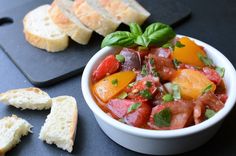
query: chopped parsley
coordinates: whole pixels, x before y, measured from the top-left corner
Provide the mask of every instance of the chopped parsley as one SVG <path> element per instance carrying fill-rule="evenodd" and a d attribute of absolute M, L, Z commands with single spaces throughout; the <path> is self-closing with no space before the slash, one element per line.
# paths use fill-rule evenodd
<path fill-rule="evenodd" d="M 137 109 L 142 105 L 140 104 L 142 103 L 138 102 L 133 104 L 128 108 L 127 113 L 133 112 L 132 111 Z"/>
<path fill-rule="evenodd" d="M 142 66 L 141 75 L 144 76 L 148 75 L 147 68 L 147 66 L 145 65 Z"/>
<path fill-rule="evenodd" d="M 146 81 L 146 85 L 149 89 L 152 85 L 152 82 L 148 81 Z"/>
<path fill-rule="evenodd" d="M 198 55 L 198 57 L 202 63 L 203 62 L 206 66 L 213 67 L 214 67 L 214 65 L 212 59 L 211 59 L 206 56 L 204 56 L 200 53 L 196 54 Z"/>
<path fill-rule="evenodd" d="M 174 100 L 173 96 L 170 94 L 165 94 L 162 98 L 164 102 L 169 102 Z"/>
<path fill-rule="evenodd" d="M 160 112 L 155 114 L 154 117 L 154 121 L 156 126 L 161 127 L 169 127 L 171 122 L 171 113 L 170 108 L 166 108 L 160 111 Z"/>
<path fill-rule="evenodd" d="M 117 79 L 113 79 L 111 82 L 113 86 L 117 86 L 118 84 L 118 80 Z"/>
<path fill-rule="evenodd" d="M 159 75 L 159 74 L 154 67 L 153 69 L 152 67 L 151 73 L 152 73 L 154 77 L 158 77 Z"/>
<path fill-rule="evenodd" d="M 150 90 L 144 89 L 146 90 L 142 90 L 139 92 L 142 97 L 149 100 L 150 99 L 152 99 L 152 94 L 148 91 Z"/>
<path fill-rule="evenodd" d="M 202 94 L 209 92 L 212 88 L 212 84 L 209 84 L 208 86 L 203 89 Z"/>
<path fill-rule="evenodd" d="M 177 69 L 181 62 L 176 59 L 173 59 L 173 63 L 176 69 Z"/>
<path fill-rule="evenodd" d="M 208 119 L 214 116 L 216 113 L 215 111 L 210 109 L 206 109 L 205 116 L 207 119 Z"/>
<path fill-rule="evenodd" d="M 129 95 L 127 93 L 123 91 L 123 93 L 122 91 L 118 97 L 120 99 L 124 99 Z"/>
<path fill-rule="evenodd" d="M 149 62 L 151 62 L 149 63 L 153 66 L 155 62 L 154 58 L 151 57 Z"/>
<path fill-rule="evenodd" d="M 117 56 L 116 54 L 116 59 L 121 63 L 125 62 L 125 57 L 122 55 L 118 54 Z"/>
<path fill-rule="evenodd" d="M 171 85 L 173 93 L 173 98 L 176 99 L 181 99 L 180 89 L 179 85 L 175 84 L 173 84 Z"/>
<path fill-rule="evenodd" d="M 176 47 L 181 48 L 186 46 L 179 41 L 177 41 L 175 45 Z"/>
<path fill-rule="evenodd" d="M 218 74 L 223 78 L 224 77 L 225 69 L 226 68 L 220 67 L 216 67 L 215 69 Z"/>
<path fill-rule="evenodd" d="M 136 83 L 137 82 L 133 82 L 129 84 L 128 83 L 128 87 L 130 87 L 130 88 L 134 86 Z"/>

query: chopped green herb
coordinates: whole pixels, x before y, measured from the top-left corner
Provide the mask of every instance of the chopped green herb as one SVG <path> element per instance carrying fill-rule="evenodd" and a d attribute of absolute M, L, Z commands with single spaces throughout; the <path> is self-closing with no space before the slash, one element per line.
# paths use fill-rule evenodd
<path fill-rule="evenodd" d="M 169 102 L 174 100 L 173 96 L 170 94 L 165 94 L 162 98 L 164 102 Z"/>
<path fill-rule="evenodd" d="M 133 83 L 128 84 L 128 88 L 129 86 L 130 88 L 134 86 L 136 82 L 131 82 Z"/>
<path fill-rule="evenodd" d="M 224 77 L 225 69 L 226 68 L 220 67 L 216 67 L 215 69 L 218 74 L 223 78 Z"/>
<path fill-rule="evenodd" d="M 127 93 L 123 91 L 123 93 L 122 91 L 118 97 L 120 99 L 124 99 L 129 95 Z"/>
<path fill-rule="evenodd" d="M 139 92 L 142 97 L 146 99 L 152 99 L 152 94 L 148 91 L 150 90 L 144 89 L 146 90 L 142 90 Z"/>
<path fill-rule="evenodd" d="M 176 59 L 173 59 L 173 63 L 176 69 L 177 67 L 178 69 L 178 65 L 179 66 L 181 62 Z"/>
<path fill-rule="evenodd" d="M 121 63 L 125 62 L 125 57 L 122 55 L 118 54 L 117 56 L 116 54 L 116 59 Z"/>
<path fill-rule="evenodd" d="M 216 113 L 215 111 L 210 109 L 206 109 L 205 116 L 207 119 L 208 119 L 214 116 Z"/>
<path fill-rule="evenodd" d="M 114 79 L 111 81 L 112 85 L 117 86 L 118 84 L 118 80 L 116 79 Z"/>
<path fill-rule="evenodd" d="M 143 65 L 142 67 L 141 74 L 142 76 L 146 76 L 148 74 L 146 65 Z"/>
<path fill-rule="evenodd" d="M 150 64 L 153 66 L 155 62 L 154 59 L 155 58 L 150 58 Z"/>
<path fill-rule="evenodd" d="M 128 108 L 127 113 L 129 113 L 134 110 L 138 109 L 141 105 L 141 104 L 142 103 L 138 102 L 133 104 Z"/>
<path fill-rule="evenodd" d="M 203 89 L 202 94 L 209 92 L 212 88 L 212 84 L 208 85 L 207 87 Z"/>
<path fill-rule="evenodd" d="M 152 67 L 152 71 L 151 71 L 154 77 L 158 77 L 159 75 L 159 74 L 154 67 L 153 69 Z"/>
<path fill-rule="evenodd" d="M 146 81 L 146 85 L 149 89 L 152 85 L 152 82 L 148 81 Z"/>
<path fill-rule="evenodd" d="M 186 46 L 179 41 L 177 41 L 175 45 L 176 47 L 181 48 Z"/>
<path fill-rule="evenodd" d="M 215 67 L 214 66 L 212 59 L 211 59 L 206 56 L 204 56 L 200 53 L 196 54 L 198 55 L 198 57 L 200 60 L 201 61 L 207 66 L 211 67 Z"/>
<path fill-rule="evenodd" d="M 181 99 L 180 89 L 179 85 L 175 84 L 172 84 L 171 88 L 172 87 L 173 94 L 173 98 L 176 99 Z"/>
<path fill-rule="evenodd" d="M 154 120 L 155 124 L 156 125 L 160 127 L 169 127 L 171 122 L 171 113 L 170 108 L 166 108 L 160 111 L 160 112 L 155 114 L 154 116 Z"/>
<path fill-rule="evenodd" d="M 172 43 L 167 43 L 163 45 L 162 48 L 168 48 L 172 50 L 174 50 L 174 47 Z"/>

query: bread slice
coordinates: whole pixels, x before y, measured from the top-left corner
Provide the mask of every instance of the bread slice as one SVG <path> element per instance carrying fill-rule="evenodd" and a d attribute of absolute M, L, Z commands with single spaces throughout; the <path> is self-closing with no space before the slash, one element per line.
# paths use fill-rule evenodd
<path fill-rule="evenodd" d="M 77 106 L 75 98 L 74 98 L 70 96 L 58 96 L 60 97 L 53 98 L 52 101 L 52 106 L 50 114 L 48 115 L 46 120 L 40 131 L 39 139 L 46 141 L 49 145 L 53 143 L 57 145 L 57 147 L 64 149 L 62 150 L 67 150 L 68 152 L 72 152 L 73 148 L 74 140 L 76 132 L 76 128 L 77 122 L 78 113 Z"/>
<path fill-rule="evenodd" d="M 62 31 L 68 35 L 69 36 L 75 41 L 80 44 L 84 44 L 83 45 L 87 44 L 91 36 L 92 32 L 92 30 L 83 25 L 76 16 L 72 13 L 71 8 L 72 10 L 73 1 L 69 0 L 55 0 L 52 4 L 50 9 L 49 10 L 49 14 L 52 20 L 60 29 Z"/>
<path fill-rule="evenodd" d="M 75 15 L 79 18 L 82 23 L 91 29 L 95 31 L 99 34 L 103 36 L 105 36 L 110 33 L 116 30 L 120 23 L 120 21 L 116 20 L 117 19 L 113 17 L 99 4 L 98 0 L 75 0 L 73 6 L 73 11 Z"/>
<path fill-rule="evenodd" d="M 24 17 L 23 22 L 25 38 L 29 43 L 38 48 L 44 49 L 48 51 L 49 52 L 56 52 L 64 50 L 68 45 L 68 40 L 69 42 L 68 36 L 63 32 L 59 30 L 57 26 L 53 23 L 49 16 L 48 11 L 50 7 L 51 6 L 47 4 L 45 5 L 39 6 L 39 7 L 31 11 Z"/>
<path fill-rule="evenodd" d="M 119 20 L 128 25 L 131 23 L 138 23 L 140 26 L 150 15 L 150 13 L 141 6 L 137 1 L 133 0 L 98 0 L 103 7 L 113 16 L 117 18 Z"/>
<path fill-rule="evenodd" d="M 30 128 L 31 130 L 32 126 L 25 120 L 17 117 L 18 116 L 12 115 L 10 118 L 10 116 L 0 119 L 0 155 L 4 155 L 5 153 L 11 149 L 17 144 L 20 142 L 20 138 L 28 134 L 28 132 L 31 132 Z"/>
<path fill-rule="evenodd" d="M 43 91 L 38 88 L 33 88 L 32 86 L 31 88 L 27 88 L 11 90 L 8 91 L 0 94 L 0 102 L 16 107 L 16 108 L 29 109 L 36 110 L 34 109 L 40 110 L 45 109 L 49 109 L 51 106 L 52 101 L 50 97 L 47 93 Z"/>

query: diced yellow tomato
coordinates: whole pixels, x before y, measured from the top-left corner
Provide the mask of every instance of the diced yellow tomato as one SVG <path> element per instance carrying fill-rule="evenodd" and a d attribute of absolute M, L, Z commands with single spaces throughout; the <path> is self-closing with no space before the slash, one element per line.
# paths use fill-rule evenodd
<path fill-rule="evenodd" d="M 190 69 L 183 69 L 177 71 L 175 77 L 172 81 L 172 83 L 177 84 L 178 84 L 180 88 L 181 96 L 185 99 L 195 99 L 199 97 L 203 92 L 206 87 L 210 85 L 212 86 L 210 90 L 214 92 L 216 88 L 216 85 L 212 82 L 203 74 L 201 72 Z"/>
<path fill-rule="evenodd" d="M 198 53 L 203 54 L 201 55 L 206 56 L 206 52 L 204 51 L 202 47 L 198 46 L 195 42 L 191 40 L 187 37 L 183 37 L 178 41 L 182 44 L 186 46 L 182 47 L 175 47 L 175 49 L 172 54 L 172 57 L 183 63 L 188 64 L 195 66 L 203 67 L 204 65 L 202 61 L 198 58 Z"/>
<path fill-rule="evenodd" d="M 102 79 L 93 86 L 93 91 L 98 98 L 104 102 L 107 102 L 116 95 L 120 93 L 127 85 L 135 79 L 136 75 L 134 72 L 130 71 L 126 71 L 122 72 L 119 72 L 106 77 Z"/>

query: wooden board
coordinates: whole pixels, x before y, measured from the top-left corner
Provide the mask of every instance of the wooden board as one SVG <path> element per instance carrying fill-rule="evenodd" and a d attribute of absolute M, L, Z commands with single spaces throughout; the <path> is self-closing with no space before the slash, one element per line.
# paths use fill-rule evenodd
<path fill-rule="evenodd" d="M 30 81 L 33 85 L 38 86 L 48 86 L 82 72 L 84 67 L 89 59 L 100 49 L 100 44 L 103 38 L 94 32 L 88 45 L 84 46 L 71 41 L 68 48 L 64 51 L 59 53 L 48 53 L 44 50 L 38 49 L 28 44 L 24 38 L 23 31 L 23 27 L 22 20 L 26 13 L 35 8 L 43 4 L 49 4 L 52 0 L 44 0 L 36 1 L 34 0 L 12 9 L 0 13 L 0 18 L 4 18 L 7 17 L 13 20 L 13 24 L 4 24 L 5 21 L 10 21 L 5 19 L 0 21 L 0 46 L 3 50 L 15 64 Z M 172 25 L 176 24 L 184 19 L 190 15 L 190 9 L 184 6 L 176 1 L 172 0 L 138 0 L 151 14 L 150 18 L 145 22 L 144 26 L 157 21 Z M 129 28 L 124 25 L 119 26 L 119 30 L 125 30 Z"/>

